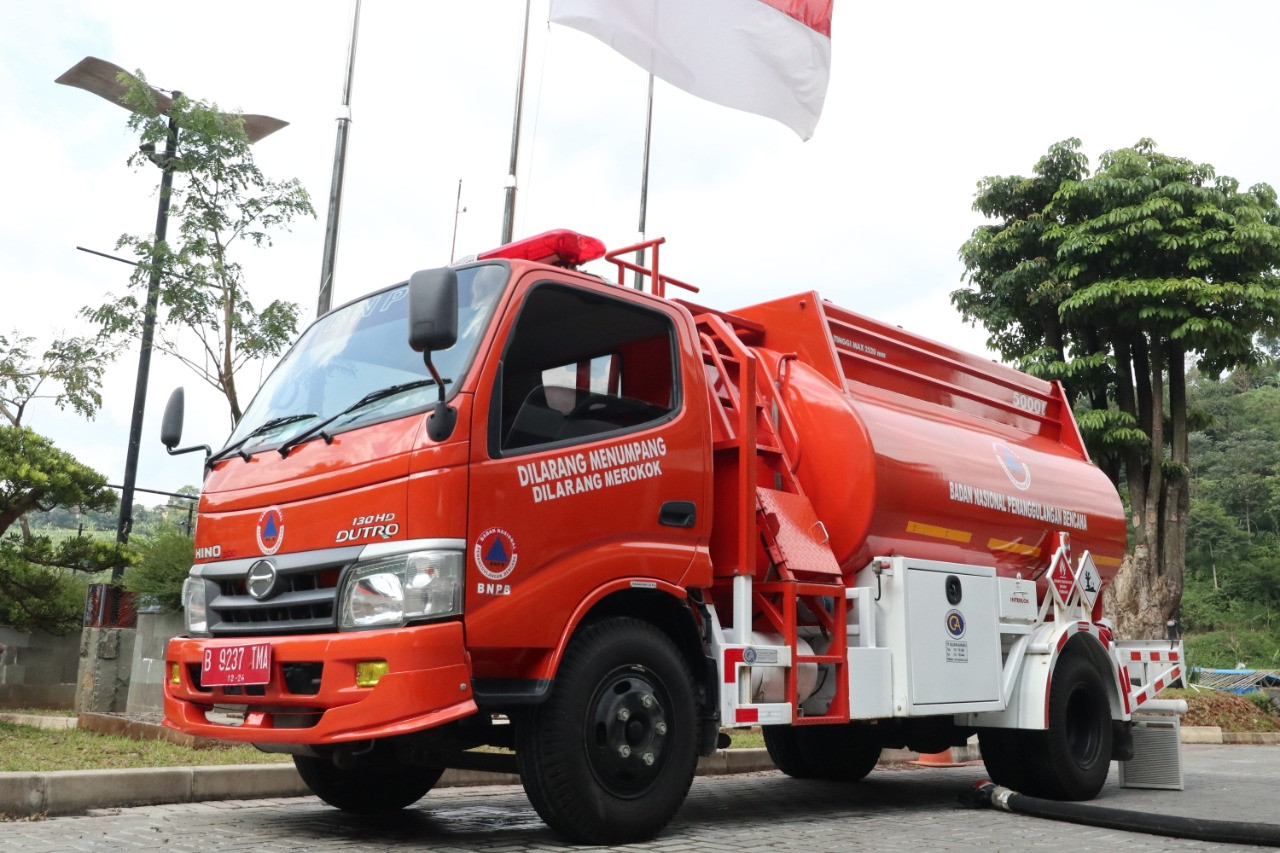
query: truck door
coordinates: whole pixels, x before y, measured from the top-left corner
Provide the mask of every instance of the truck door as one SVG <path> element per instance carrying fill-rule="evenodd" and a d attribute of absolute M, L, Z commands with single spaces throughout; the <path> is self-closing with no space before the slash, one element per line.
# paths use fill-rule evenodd
<path fill-rule="evenodd" d="M 512 678 L 512 646 L 530 650 L 524 659 L 532 671 L 544 665 L 537 652 L 555 648 L 578 606 L 612 584 L 618 588 L 654 587 L 653 580 L 679 583 L 705 543 L 710 522 L 709 419 L 692 325 L 674 305 L 636 292 L 600 284 L 554 282 L 533 274 L 519 285 L 479 384 L 471 444 L 472 476 L 468 515 L 466 622 L 477 678 Z"/>

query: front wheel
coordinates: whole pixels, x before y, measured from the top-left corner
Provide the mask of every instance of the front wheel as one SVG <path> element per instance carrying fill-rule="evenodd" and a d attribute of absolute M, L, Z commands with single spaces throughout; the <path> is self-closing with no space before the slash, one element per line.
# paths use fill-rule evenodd
<path fill-rule="evenodd" d="M 398 811 L 422 798 L 436 784 L 443 773 L 443 768 L 422 767 L 403 765 L 390 760 L 370 760 L 348 769 L 339 768 L 326 758 L 295 756 L 294 761 L 300 776 L 315 795 L 331 806 L 356 814 L 374 814 Z"/>
<path fill-rule="evenodd" d="M 697 723 L 692 679 L 686 661 L 669 638 L 652 625 L 632 618 L 615 618 L 585 627 L 568 645 L 550 699 L 516 720 L 516 749 L 521 778 L 531 803 L 548 826 L 575 842 L 593 844 L 629 843 L 651 839 L 670 821 L 686 797 L 697 763 Z"/>

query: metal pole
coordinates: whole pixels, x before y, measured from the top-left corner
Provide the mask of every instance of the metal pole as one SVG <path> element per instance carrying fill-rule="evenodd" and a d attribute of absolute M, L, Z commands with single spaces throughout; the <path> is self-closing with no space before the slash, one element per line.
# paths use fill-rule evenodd
<path fill-rule="evenodd" d="M 455 204 L 455 214 L 453 226 L 453 231 L 451 243 L 450 264 L 454 262 L 456 247 L 456 238 L 460 213 L 464 210 L 460 204 L 460 200 L 462 188 L 462 179 L 460 178 L 458 184 L 457 196 Z"/>
<path fill-rule="evenodd" d="M 513 240 L 514 221 L 519 140 L 524 88 L 525 69 L 527 53 L 531 0 L 526 0 L 522 42 L 517 83 L 517 92 L 514 113 L 512 139 L 507 180 L 505 191 L 505 200 L 501 244 L 505 245 Z"/>
<path fill-rule="evenodd" d="M 651 133 L 653 108 L 654 76 L 651 72 L 648 79 L 647 107 L 643 153 L 643 161 L 638 229 L 640 241 L 644 242 L 646 231 L 647 203 L 649 173 Z M 634 288 L 639 290 L 643 289 L 643 278 L 641 272 L 634 272 Z M 636 262 L 637 266 L 643 267 L 645 263 L 645 249 L 639 249 L 636 254 Z M 656 288 L 657 282 L 652 285 Z"/>
<path fill-rule="evenodd" d="M 127 544 L 132 526 L 132 506 L 137 475 L 137 469 L 161 279 L 159 259 L 160 246 L 166 240 L 168 215 L 173 177 L 173 163 L 176 153 L 179 130 L 175 118 L 171 113 L 168 125 L 168 136 L 160 165 L 162 173 L 152 256 L 153 265 L 149 278 L 135 390 L 134 403 L 127 450 L 116 541 Z M 117 584 L 124 571 L 124 565 L 118 565 L 112 569 L 112 581 Z M 181 93 L 174 91 L 175 102 Z"/>
<path fill-rule="evenodd" d="M 351 120 L 351 100 L 361 0 L 354 0 L 348 53 L 342 100 L 337 119 L 338 123 L 335 147 L 335 156 L 328 210 L 317 311 L 317 317 L 327 313 L 331 306 L 334 273 L 347 142 Z"/>

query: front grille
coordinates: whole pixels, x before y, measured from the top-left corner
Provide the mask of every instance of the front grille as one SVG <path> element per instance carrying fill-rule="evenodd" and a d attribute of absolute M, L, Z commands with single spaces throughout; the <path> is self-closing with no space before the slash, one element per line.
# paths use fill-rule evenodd
<path fill-rule="evenodd" d="M 234 560 L 202 565 L 201 573 L 207 584 L 209 624 L 210 632 L 217 637 L 230 637 L 324 632 L 336 629 L 337 596 L 343 572 L 358 556 L 361 548 L 344 548 L 315 552 L 265 557 L 275 565 L 277 578 L 272 594 L 265 600 L 256 599 L 247 592 L 246 579 L 250 568 L 259 558 Z"/>

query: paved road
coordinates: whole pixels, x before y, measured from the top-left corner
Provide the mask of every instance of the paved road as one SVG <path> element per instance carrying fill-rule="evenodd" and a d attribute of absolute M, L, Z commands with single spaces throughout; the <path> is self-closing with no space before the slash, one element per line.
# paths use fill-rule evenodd
<path fill-rule="evenodd" d="M 630 848 L 660 851 L 734 851 L 939 850 L 1028 851 L 1032 850 L 1127 851 L 1248 849 L 1066 824 L 989 810 L 978 811 L 957 807 L 957 796 L 985 774 L 981 765 L 947 769 L 903 767 L 876 769 L 865 783 L 848 786 L 791 780 L 775 772 L 696 779 L 688 801 L 674 822 L 656 841 Z M 330 809 L 311 798 L 206 803 L 101 811 L 87 816 L 0 823 L 0 850 L 10 853 L 149 849 L 155 851 L 347 851 L 351 850 L 520 851 L 559 849 L 564 846 L 537 818 L 519 786 L 435 790 L 416 806 L 391 819 L 361 820 Z M 1263 746 L 1184 746 L 1185 792 L 1120 790 L 1115 769 L 1098 803 L 1118 808 L 1210 818 L 1280 822 L 1280 748 Z"/>

